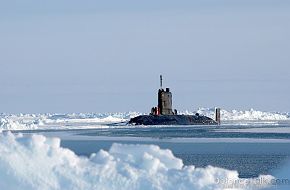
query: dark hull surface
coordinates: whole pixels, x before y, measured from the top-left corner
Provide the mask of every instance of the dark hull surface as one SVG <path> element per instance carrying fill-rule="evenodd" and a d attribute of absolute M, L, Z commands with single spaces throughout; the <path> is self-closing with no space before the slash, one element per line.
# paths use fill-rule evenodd
<path fill-rule="evenodd" d="M 205 116 L 187 115 L 142 115 L 131 119 L 129 122 L 129 124 L 141 125 L 217 125 L 217 122 L 210 118 Z"/>

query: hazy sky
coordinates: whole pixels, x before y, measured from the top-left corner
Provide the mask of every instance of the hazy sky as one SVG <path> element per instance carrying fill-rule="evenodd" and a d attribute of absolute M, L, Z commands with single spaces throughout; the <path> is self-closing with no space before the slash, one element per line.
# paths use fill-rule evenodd
<path fill-rule="evenodd" d="M 174 107 L 180 110 L 193 110 L 199 107 L 213 107 L 217 106 L 227 109 L 239 109 L 243 110 L 251 108 L 268 111 L 290 111 L 290 0 L 283 0 L 197 0 L 173 1 L 169 0 L 123 1 L 115 0 L 103 1 L 89 0 L 83 1 L 69 0 L 65 1 L 57 0 L 42 1 L 36 0 L 0 0 L 0 112 L 10 113 L 65 112 L 113 112 L 134 111 L 149 112 L 152 106 L 157 104 L 157 90 L 159 86 L 159 74 L 164 74 L 164 86 L 169 86 L 173 92 Z"/>

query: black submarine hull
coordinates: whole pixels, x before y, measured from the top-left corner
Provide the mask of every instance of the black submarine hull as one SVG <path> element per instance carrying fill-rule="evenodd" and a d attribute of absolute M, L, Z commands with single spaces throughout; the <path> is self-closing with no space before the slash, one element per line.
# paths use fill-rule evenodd
<path fill-rule="evenodd" d="M 212 119 L 208 117 L 204 116 L 196 115 L 141 115 L 134 118 L 132 118 L 129 122 L 129 124 L 138 125 L 218 125 L 218 123 Z"/>

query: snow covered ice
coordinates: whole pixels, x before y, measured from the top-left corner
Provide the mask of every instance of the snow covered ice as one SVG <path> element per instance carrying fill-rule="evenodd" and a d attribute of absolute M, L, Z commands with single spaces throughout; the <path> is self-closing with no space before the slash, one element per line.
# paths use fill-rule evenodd
<path fill-rule="evenodd" d="M 92 128 L 97 128 L 106 127 L 105 125 L 114 123 L 125 122 L 139 113 L 133 112 L 129 112 L 127 113 L 107 113 L 103 114 L 99 113 L 81 113 L 75 114 L 77 113 L 69 114 L 0 114 L 0 129 L 5 130 L 27 130 L 48 129 L 69 129 Z"/>
<path fill-rule="evenodd" d="M 259 120 L 266 121 L 285 120 L 289 120 L 290 116 L 290 114 L 289 113 L 271 112 L 259 111 L 252 109 L 244 111 L 233 110 L 229 111 L 221 109 L 221 118 L 222 120 L 235 121 L 250 121 Z M 200 114 L 205 115 L 209 117 L 214 118 L 215 109 L 211 108 L 199 108 L 196 112 Z"/>
<path fill-rule="evenodd" d="M 225 184 L 218 183 L 217 180 L 224 179 L 239 180 L 237 172 L 215 167 L 209 166 L 205 168 L 196 168 L 193 166 L 184 166 L 182 161 L 174 156 L 170 150 L 164 150 L 154 145 L 135 145 L 113 144 L 109 151 L 100 150 L 99 152 L 92 154 L 89 158 L 77 156 L 73 151 L 60 147 L 60 139 L 56 138 L 50 138 L 40 135 L 23 136 L 22 134 L 15 135 L 9 132 L 0 133 L 0 189 L 24 190 L 39 189 L 43 190 L 54 189 L 69 190 L 76 189 L 93 190 L 102 189 L 106 190 L 137 189 L 142 189 L 146 190 L 155 189 L 162 189 L 171 190 L 181 189 L 185 190 L 204 189 L 226 189 Z M 268 185 L 252 184 L 238 187 L 231 186 L 227 189 L 259 189 Z M 266 175 L 258 178 L 270 180 L 274 180 L 274 176 Z"/>

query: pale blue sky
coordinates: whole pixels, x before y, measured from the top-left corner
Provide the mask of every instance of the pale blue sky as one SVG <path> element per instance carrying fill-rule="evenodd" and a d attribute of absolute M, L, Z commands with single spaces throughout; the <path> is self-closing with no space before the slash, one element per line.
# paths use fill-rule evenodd
<path fill-rule="evenodd" d="M 0 0 L 0 64 L 1 68 L 0 79 L 0 112 L 12 113 L 63 112 L 103 112 L 134 111 L 149 112 L 150 108 L 157 104 L 156 95 L 159 84 L 159 74 L 164 74 L 164 84 L 173 90 L 174 107 L 180 110 L 193 110 L 199 107 L 213 107 L 217 106 L 227 109 L 247 109 L 252 108 L 268 111 L 290 111 L 290 1 L 272 0 L 237 0 L 159 1 L 153 0 L 141 1 L 70 1 L 52 0 L 48 1 L 28 0 L 8 1 Z"/>

